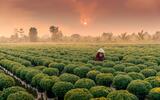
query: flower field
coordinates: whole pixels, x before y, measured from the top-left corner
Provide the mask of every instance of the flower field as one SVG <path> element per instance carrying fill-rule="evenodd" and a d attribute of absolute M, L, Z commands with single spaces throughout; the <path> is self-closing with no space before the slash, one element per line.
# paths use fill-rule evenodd
<path fill-rule="evenodd" d="M 78 44 L 79 45 L 71 44 L 53 44 L 41 45 L 39 44 L 31 45 L 4 45 L 0 46 L 0 100 L 61 100 L 160 100 L 160 45 L 118 45 Z M 97 50 L 102 47 L 105 51 L 105 60 L 101 62 L 95 61 L 95 57 Z"/>

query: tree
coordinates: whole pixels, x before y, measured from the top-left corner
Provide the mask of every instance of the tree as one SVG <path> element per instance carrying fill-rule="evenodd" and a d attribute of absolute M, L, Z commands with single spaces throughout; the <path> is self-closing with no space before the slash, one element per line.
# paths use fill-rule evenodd
<path fill-rule="evenodd" d="M 113 33 L 107 33 L 103 32 L 101 37 L 105 40 L 109 40 L 108 41 L 112 40 Z"/>
<path fill-rule="evenodd" d="M 153 40 L 160 40 L 160 31 L 158 31 L 154 34 L 153 35 Z"/>
<path fill-rule="evenodd" d="M 29 38 L 31 42 L 36 42 L 38 38 L 37 34 L 38 35 L 37 29 L 35 27 L 31 27 L 29 30 Z"/>
<path fill-rule="evenodd" d="M 54 41 L 61 40 L 63 36 L 62 30 L 61 32 L 58 27 L 54 26 L 52 26 L 48 29 L 50 29 L 51 36 L 51 40 Z"/>
<path fill-rule="evenodd" d="M 150 39 L 150 34 L 149 36 L 148 32 L 144 32 L 143 29 L 140 33 L 139 31 L 137 35 L 138 40 L 141 40 Z"/>
<path fill-rule="evenodd" d="M 118 36 L 120 40 L 128 40 L 129 39 L 129 35 L 126 33 L 122 33 Z"/>
<path fill-rule="evenodd" d="M 81 36 L 78 34 L 72 34 L 71 36 L 71 40 L 72 39 L 76 41 L 80 40 Z"/>

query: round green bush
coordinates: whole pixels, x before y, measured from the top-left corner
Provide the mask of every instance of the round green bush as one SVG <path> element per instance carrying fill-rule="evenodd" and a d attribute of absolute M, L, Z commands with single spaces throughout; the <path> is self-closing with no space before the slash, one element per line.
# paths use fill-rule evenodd
<path fill-rule="evenodd" d="M 103 63 L 103 67 L 111 67 L 115 66 L 115 63 L 112 61 L 106 61 Z"/>
<path fill-rule="evenodd" d="M 148 81 L 150 84 L 151 82 L 151 84 L 153 88 L 156 87 L 160 87 L 160 76 L 151 76 L 153 77 L 149 77 L 144 80 Z"/>
<path fill-rule="evenodd" d="M 3 90 L 2 95 L 1 93 L 2 100 L 6 100 L 9 95 L 20 91 L 27 91 L 23 88 L 18 86 L 14 86 L 7 88 Z"/>
<path fill-rule="evenodd" d="M 73 89 L 69 91 L 65 94 L 64 100 L 89 100 L 94 97 L 92 95 L 87 89 L 81 88 L 82 89 L 76 88 L 78 89 Z"/>
<path fill-rule="evenodd" d="M 133 57 L 129 57 L 124 61 L 128 63 L 139 64 L 143 64 L 144 62 L 144 60 L 135 58 Z"/>
<path fill-rule="evenodd" d="M 112 73 L 112 74 L 117 71 L 113 68 L 102 68 L 100 71 L 103 73 Z"/>
<path fill-rule="evenodd" d="M 114 85 L 112 86 L 118 90 L 122 89 L 126 89 L 128 85 L 132 80 L 132 78 L 130 76 L 126 75 L 118 75 L 114 77 L 112 85 Z"/>
<path fill-rule="evenodd" d="M 26 72 L 26 73 L 25 77 L 26 81 L 30 83 L 31 82 L 33 77 L 37 74 L 41 73 L 40 72 L 39 70 L 32 70 L 34 69 L 31 70 Z"/>
<path fill-rule="evenodd" d="M 114 76 L 121 75 L 127 75 L 127 73 L 126 72 L 116 71 L 114 74 Z"/>
<path fill-rule="evenodd" d="M 84 88 L 89 89 L 94 86 L 96 85 L 94 81 L 90 79 L 84 78 L 77 80 L 75 84 L 75 88 Z"/>
<path fill-rule="evenodd" d="M 95 70 L 91 70 L 93 71 L 89 71 L 87 74 L 87 78 L 89 78 L 95 81 L 96 79 L 97 74 L 100 74 L 102 72 Z"/>
<path fill-rule="evenodd" d="M 93 98 L 89 100 L 112 100 L 104 97 L 99 97 L 101 98 Z"/>
<path fill-rule="evenodd" d="M 152 76 L 156 76 L 157 72 L 156 70 L 152 69 L 143 69 L 141 72 L 146 78 Z"/>
<path fill-rule="evenodd" d="M 58 76 L 59 74 L 59 70 L 56 68 L 46 68 L 42 70 L 43 73 L 48 75 L 51 76 L 53 75 Z"/>
<path fill-rule="evenodd" d="M 74 74 L 82 78 L 85 78 L 87 74 L 91 69 L 88 67 L 78 67 L 74 69 Z"/>
<path fill-rule="evenodd" d="M 160 100 L 160 87 L 156 87 L 156 88 L 151 89 L 148 96 L 148 100 Z"/>
<path fill-rule="evenodd" d="M 113 91 L 108 94 L 107 98 L 111 99 L 112 100 L 139 100 L 136 96 L 132 94 L 125 90 L 115 90 L 117 91 Z"/>
<path fill-rule="evenodd" d="M 26 74 L 31 70 L 28 68 L 24 68 L 20 70 L 20 78 L 23 80 L 25 80 L 26 76 L 25 78 Z"/>
<path fill-rule="evenodd" d="M 159 71 L 156 75 L 156 76 L 160 76 L 160 72 Z"/>
<path fill-rule="evenodd" d="M 66 66 L 65 65 L 63 72 L 68 73 L 74 74 L 74 70 L 77 66 L 78 65 L 70 64 Z"/>
<path fill-rule="evenodd" d="M 113 89 L 103 86 L 94 86 L 96 87 L 92 87 L 90 90 L 91 95 L 92 94 L 94 98 L 103 97 L 107 97 L 107 96 L 112 90 Z"/>
<path fill-rule="evenodd" d="M 93 66 L 92 69 L 95 70 L 99 71 L 104 67 L 100 66 Z"/>
<path fill-rule="evenodd" d="M 116 71 L 122 71 L 123 72 L 126 66 L 123 64 L 118 64 L 113 67 Z"/>
<path fill-rule="evenodd" d="M 141 64 L 137 64 L 139 65 L 135 65 L 138 67 L 142 70 L 147 68 L 147 65 Z"/>
<path fill-rule="evenodd" d="M 15 80 L 11 77 L 3 73 L 0 73 L 0 90 L 3 90 L 4 89 L 15 85 Z"/>
<path fill-rule="evenodd" d="M 42 89 L 40 85 L 40 81 L 45 77 L 47 77 L 47 75 L 42 73 L 38 73 L 40 74 L 35 75 L 32 79 L 31 85 L 35 87 L 39 90 L 43 90 Z"/>
<path fill-rule="evenodd" d="M 136 66 L 129 66 L 131 67 L 127 67 L 123 70 L 127 73 L 132 72 L 140 72 L 140 68 Z"/>
<path fill-rule="evenodd" d="M 99 85 L 110 86 L 112 84 L 114 76 L 113 75 L 109 73 L 110 74 L 105 73 L 101 73 L 97 75 L 96 78 L 96 83 Z"/>
<path fill-rule="evenodd" d="M 63 63 L 50 63 L 49 66 L 51 68 L 56 68 L 61 72 L 62 72 L 65 66 Z"/>
<path fill-rule="evenodd" d="M 60 80 L 73 83 L 74 84 L 78 79 L 79 81 L 80 77 L 73 74 L 65 73 L 64 73 L 59 76 Z"/>
<path fill-rule="evenodd" d="M 146 81 L 142 80 L 134 80 L 128 85 L 127 89 L 128 91 L 134 94 L 141 100 L 142 99 L 143 100 L 145 97 L 149 92 L 152 87 L 150 83 Z"/>
<path fill-rule="evenodd" d="M 141 80 L 145 79 L 145 76 L 143 74 L 135 72 L 131 72 L 127 74 L 134 80 L 140 79 Z"/>
<path fill-rule="evenodd" d="M 52 92 L 58 97 L 62 97 L 60 98 L 64 97 L 65 93 L 74 88 L 74 85 L 72 83 L 68 82 L 56 82 L 52 88 Z"/>
<path fill-rule="evenodd" d="M 43 78 L 40 82 L 41 83 L 39 83 L 41 88 L 46 91 L 50 91 L 52 87 L 56 82 L 60 81 L 59 77 L 55 76 L 47 76 Z"/>
<path fill-rule="evenodd" d="M 8 100 L 35 100 L 33 96 L 32 95 L 28 93 L 23 91 L 20 91 L 9 95 L 7 99 Z"/>

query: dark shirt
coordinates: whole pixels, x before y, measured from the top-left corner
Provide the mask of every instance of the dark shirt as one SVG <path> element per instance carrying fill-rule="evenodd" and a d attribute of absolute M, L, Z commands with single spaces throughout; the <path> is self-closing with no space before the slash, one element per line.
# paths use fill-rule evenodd
<path fill-rule="evenodd" d="M 96 56 L 96 61 L 103 61 L 105 58 L 103 53 L 98 52 Z"/>

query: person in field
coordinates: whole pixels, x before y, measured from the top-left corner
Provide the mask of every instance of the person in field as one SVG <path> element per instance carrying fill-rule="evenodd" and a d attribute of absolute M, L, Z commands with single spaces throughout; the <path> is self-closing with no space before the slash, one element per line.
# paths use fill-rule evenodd
<path fill-rule="evenodd" d="M 101 47 L 97 52 L 96 57 L 96 61 L 103 61 L 105 58 L 105 52 Z"/>

